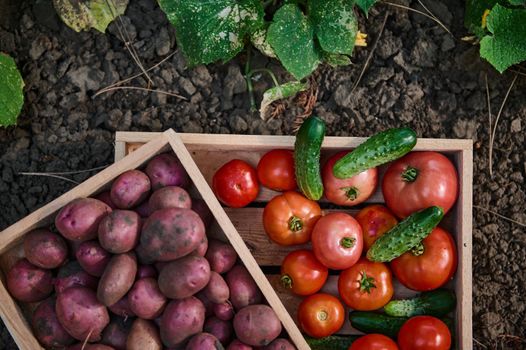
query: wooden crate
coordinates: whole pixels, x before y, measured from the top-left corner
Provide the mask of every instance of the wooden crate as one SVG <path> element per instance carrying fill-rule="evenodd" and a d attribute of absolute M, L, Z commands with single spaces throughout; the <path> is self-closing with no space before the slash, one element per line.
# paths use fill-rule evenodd
<path fill-rule="evenodd" d="M 61 196 L 0 233 L 0 283 L 0 315 L 20 349 L 27 350 L 42 349 L 32 332 L 28 320 L 30 315 L 36 304 L 28 304 L 16 303 L 6 290 L 4 276 L 12 265 L 23 256 L 21 242 L 24 235 L 33 229 L 50 226 L 57 212 L 65 205 L 74 199 L 91 196 L 108 188 L 113 179 L 125 171 L 141 167 L 154 156 L 162 152 L 173 150 L 176 154 L 192 179 L 194 185 L 192 191 L 204 199 L 215 217 L 216 225 L 215 235 L 224 240 L 228 240 L 236 250 L 240 258 L 255 280 L 269 304 L 275 311 L 292 340 L 300 350 L 309 348 L 302 335 L 257 263 L 208 185 L 179 136 L 173 130 L 169 130 L 164 133 L 156 134 L 152 140 L 138 150 L 107 168 Z"/>
<path fill-rule="evenodd" d="M 457 307 L 454 316 L 456 335 L 456 349 L 469 350 L 473 349 L 472 338 L 472 140 L 436 139 L 418 139 L 415 151 L 431 150 L 444 153 L 455 164 L 459 174 L 459 197 L 455 205 L 439 225 L 453 234 L 457 244 L 459 265 L 455 278 L 448 284 L 448 288 L 455 290 L 457 297 Z M 179 134 L 209 184 L 215 171 L 226 162 L 235 158 L 242 159 L 255 166 L 262 155 L 272 149 L 293 149 L 295 137 L 289 136 L 221 135 L 213 134 Z M 293 318 L 296 319 L 296 311 L 301 298 L 292 295 L 281 287 L 279 282 L 278 267 L 286 254 L 300 247 L 281 247 L 271 242 L 264 232 L 261 218 L 264 204 L 278 193 L 263 187 L 255 203 L 252 207 L 237 209 L 225 208 L 226 212 L 270 281 Z M 125 132 L 116 132 L 115 159 L 119 160 L 127 154 L 137 149 L 144 143 L 157 137 L 159 133 Z M 344 137 L 326 137 L 322 146 L 322 162 L 331 155 L 339 151 L 354 148 L 365 140 L 364 138 Z M 408 297 L 417 294 L 395 281 L 395 297 Z M 337 276 L 331 276 L 323 291 L 337 295 Z M 384 203 L 380 187 L 365 204 Z M 346 334 L 360 334 L 347 322 L 339 333 Z M 350 214 L 354 214 L 360 209 L 342 209 Z M 380 182 L 386 167 L 380 167 Z"/>

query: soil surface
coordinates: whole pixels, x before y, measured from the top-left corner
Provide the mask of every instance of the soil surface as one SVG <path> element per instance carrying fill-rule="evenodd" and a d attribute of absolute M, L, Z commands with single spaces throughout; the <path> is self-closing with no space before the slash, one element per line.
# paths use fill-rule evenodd
<path fill-rule="evenodd" d="M 228 63 L 188 69 L 182 56 L 177 52 L 165 62 L 149 72 L 154 88 L 181 94 L 186 100 L 162 94 L 128 90 L 120 90 L 94 96 L 99 89 L 139 72 L 114 22 L 104 34 L 95 31 L 76 33 L 61 23 L 49 1 L 16 1 L 0 0 L 0 50 L 14 56 L 24 77 L 26 102 L 17 127 L 0 130 L 0 229 L 5 228 L 75 185 L 59 179 L 22 175 L 21 172 L 60 172 L 93 168 L 111 164 L 113 157 L 113 140 L 115 130 L 158 131 L 170 128 L 183 132 L 214 133 L 292 134 L 296 117 L 302 110 L 292 100 L 284 114 L 267 122 L 252 114 L 243 73 L 246 56 L 242 55 Z M 478 58 L 478 48 L 459 39 L 468 34 L 463 26 L 463 3 L 453 0 L 443 2 L 427 1 L 430 9 L 452 32 L 452 36 L 434 22 L 423 16 L 383 4 L 375 7 L 367 20 L 362 16 L 360 29 L 368 34 L 369 47 L 356 49 L 351 66 L 334 69 L 324 66 L 314 76 L 320 92 L 313 111 L 327 121 L 329 135 L 367 136 L 389 127 L 409 125 L 422 137 L 474 139 L 474 204 L 521 222 L 526 223 L 525 196 L 526 157 L 525 144 L 526 115 L 525 78 L 519 77 L 502 112 L 495 134 L 493 177 L 489 175 L 488 159 L 490 134 L 485 82 L 487 76 L 494 120 L 515 73 L 500 75 Z M 526 230 L 479 208 L 474 208 L 473 253 L 473 308 L 474 344 L 476 349 L 489 349 L 506 340 L 503 335 L 526 336 Z M 150 67 L 177 50 L 174 31 L 154 0 L 131 0 L 122 22 L 144 66 Z M 256 55 L 251 62 L 254 68 L 267 67 L 278 73 L 278 79 L 285 81 L 290 79 L 276 61 Z M 379 32 L 386 12 L 387 22 L 369 66 L 356 88 L 352 88 Z M 0 327 L 0 349 L 14 349 L 15 346 L 4 326 Z M 263 76 L 255 85 L 257 101 L 270 82 Z M 67 176 L 78 183 L 96 172 L 92 171 Z M 130 85 L 147 87 L 147 80 L 142 78 L 132 81 Z M 404 4 L 423 11 L 416 0 Z M 526 345 L 510 344 L 507 348 L 525 349 Z"/>

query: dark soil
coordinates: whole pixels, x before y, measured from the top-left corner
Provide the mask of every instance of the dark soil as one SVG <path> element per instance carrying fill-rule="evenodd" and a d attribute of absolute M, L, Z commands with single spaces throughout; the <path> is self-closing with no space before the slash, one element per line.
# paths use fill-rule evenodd
<path fill-rule="evenodd" d="M 183 132 L 273 134 L 291 134 L 295 117 L 302 109 L 289 107 L 285 114 L 266 123 L 251 111 L 243 75 L 244 55 L 227 64 L 187 69 L 179 52 L 150 73 L 157 89 L 175 92 L 187 97 L 189 102 L 161 94 L 122 90 L 93 97 L 100 88 L 139 72 L 120 37 L 116 25 L 112 24 L 105 35 L 97 32 L 76 33 L 61 24 L 48 0 L 32 1 L 0 0 L 0 50 L 15 56 L 26 84 L 26 102 L 17 128 L 0 129 L 0 229 L 4 228 L 71 188 L 73 184 L 52 178 L 24 176 L 18 173 L 80 170 L 110 164 L 113 158 L 113 139 L 115 130 L 158 131 L 170 128 Z M 426 1 L 434 13 L 454 33 L 455 40 L 434 22 L 422 16 L 379 4 L 367 19 L 362 20 L 361 29 L 369 34 L 369 44 L 376 38 L 387 10 L 390 16 L 370 65 L 357 88 L 350 91 L 371 48 L 357 49 L 351 66 L 336 69 L 322 67 L 315 76 L 320 89 L 314 112 L 326 119 L 329 135 L 367 136 L 389 127 L 409 125 L 422 137 L 474 139 L 474 204 L 526 223 L 525 196 L 526 157 L 525 144 L 526 115 L 525 78 L 519 78 L 508 99 L 497 128 L 494 147 L 494 177 L 488 173 L 489 129 L 484 76 L 488 77 L 492 110 L 495 117 L 514 73 L 500 75 L 478 58 L 477 47 L 458 40 L 467 34 L 463 26 L 463 4 L 453 0 L 442 2 Z M 502 340 L 501 335 L 526 336 L 526 236 L 525 229 L 475 207 L 473 239 L 473 313 L 475 348 L 485 349 Z M 154 0 L 131 0 L 130 6 L 122 19 L 145 67 L 151 67 L 176 49 L 174 31 Z M 257 55 L 252 62 L 253 67 L 270 67 L 284 82 L 288 77 L 276 62 Z M 16 348 L 5 328 L 1 326 L 0 349 Z M 256 83 L 257 99 L 269 84 L 265 78 Z M 91 176 L 92 172 L 70 176 L 78 183 Z M 142 78 L 132 82 L 137 86 L 146 86 L 146 80 Z M 406 4 L 420 9 L 417 0 Z"/>

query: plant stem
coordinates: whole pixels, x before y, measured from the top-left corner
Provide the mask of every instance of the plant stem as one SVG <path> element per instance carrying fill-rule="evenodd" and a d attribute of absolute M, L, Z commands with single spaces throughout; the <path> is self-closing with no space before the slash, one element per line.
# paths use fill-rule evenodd
<path fill-rule="evenodd" d="M 251 112 L 255 112 L 257 109 L 255 101 L 255 99 L 251 77 L 250 65 L 251 59 L 251 50 L 252 52 L 251 46 L 248 46 L 247 51 L 247 59 L 245 67 L 245 78 L 249 95 L 250 102 L 251 108 L 250 107 Z"/>

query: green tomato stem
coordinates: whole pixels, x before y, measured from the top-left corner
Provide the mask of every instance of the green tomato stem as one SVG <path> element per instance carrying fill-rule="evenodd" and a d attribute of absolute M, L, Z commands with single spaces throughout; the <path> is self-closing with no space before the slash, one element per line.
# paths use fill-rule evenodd
<path fill-rule="evenodd" d="M 414 182 L 417 178 L 419 173 L 418 169 L 408 166 L 404 171 L 401 176 L 404 182 Z"/>
<path fill-rule="evenodd" d="M 421 241 L 420 243 L 416 245 L 416 246 L 411 249 L 411 253 L 415 256 L 419 256 L 423 254 L 425 250 L 425 248 Z"/>
<path fill-rule="evenodd" d="M 301 219 L 295 216 L 292 216 L 289 220 L 288 225 L 289 223 L 289 229 L 294 232 L 300 231 L 303 227 L 303 223 Z"/>
<path fill-rule="evenodd" d="M 359 190 L 358 188 L 354 186 L 349 186 L 351 187 L 343 187 L 340 189 L 344 191 L 347 198 L 351 201 L 353 201 L 357 199 L 359 195 Z"/>
<path fill-rule="evenodd" d="M 351 248 L 354 246 L 356 239 L 352 237 L 343 237 L 340 241 L 340 245 L 345 248 Z"/>
<path fill-rule="evenodd" d="M 359 279 L 360 287 L 360 291 L 363 292 L 367 292 L 369 295 L 371 292 L 371 288 L 376 288 L 375 281 L 374 277 L 369 277 L 367 276 L 365 271 L 362 271 L 362 275 L 360 281 Z"/>
<path fill-rule="evenodd" d="M 288 289 L 291 289 L 292 287 L 293 282 L 291 277 L 289 275 L 285 274 L 286 275 L 282 275 L 280 280 L 283 286 Z"/>

